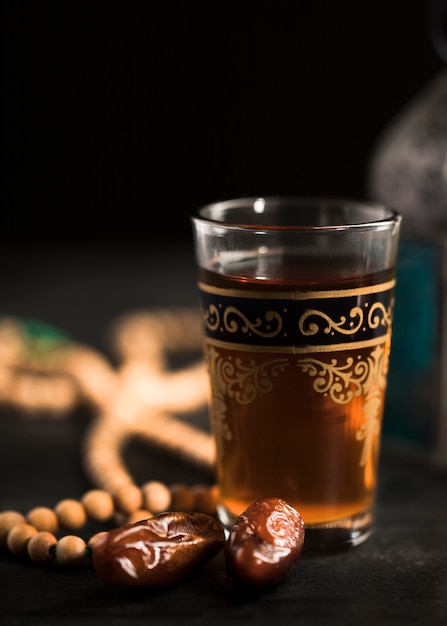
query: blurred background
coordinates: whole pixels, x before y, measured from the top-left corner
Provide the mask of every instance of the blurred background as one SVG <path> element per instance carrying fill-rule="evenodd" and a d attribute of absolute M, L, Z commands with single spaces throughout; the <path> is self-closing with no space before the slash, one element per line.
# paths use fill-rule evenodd
<path fill-rule="evenodd" d="M 370 159 L 379 138 L 400 113 L 446 67 L 428 27 L 433 4 L 446 6 L 447 0 L 211 0 L 109 0 L 4 0 L 2 4 L 3 83 L 2 183 L 0 187 L 0 318 L 39 320 L 111 356 L 109 329 L 115 319 L 133 310 L 178 305 L 196 305 L 196 281 L 189 216 L 199 205 L 234 196 L 275 194 L 367 196 Z M 385 434 L 447 467 L 447 333 L 443 273 L 447 236 L 436 226 L 439 242 L 410 248 L 399 279 Z M 40 502 L 69 493 L 81 492 L 78 475 L 72 473 L 85 422 L 36 422 L 35 427 L 10 418 L 11 409 L 3 407 L 12 390 L 0 384 L 0 467 L 8 467 L 0 492 L 14 502 L 18 493 L 41 494 Z M 432 198 L 446 144 L 445 106 L 439 106 L 439 117 L 423 115 L 422 131 L 406 133 L 414 167 L 403 166 L 399 150 L 392 169 L 383 158 L 381 181 L 393 189 L 409 188 L 421 163 L 424 167 L 422 189 Z M 56 483 L 47 480 L 45 463 L 34 463 L 32 452 L 54 460 Z M 0 377 L 9 366 L 0 342 Z M 404 171 L 405 182 L 394 186 L 395 174 Z M 429 205 L 423 201 L 416 208 L 425 217 Z M 430 97 L 424 110 L 433 111 Z"/>
<path fill-rule="evenodd" d="M 4 120 L 1 242 L 49 241 L 98 242 L 115 241 L 191 241 L 189 214 L 201 204 L 237 195 L 306 194 L 365 196 L 367 162 L 379 134 L 405 104 L 444 66 L 429 37 L 427 0 L 377 0 L 368 3 L 351 0 L 229 0 L 223 1 L 171 0 L 88 2 L 61 0 L 57 2 L 9 1 L 3 3 L 3 82 Z"/>

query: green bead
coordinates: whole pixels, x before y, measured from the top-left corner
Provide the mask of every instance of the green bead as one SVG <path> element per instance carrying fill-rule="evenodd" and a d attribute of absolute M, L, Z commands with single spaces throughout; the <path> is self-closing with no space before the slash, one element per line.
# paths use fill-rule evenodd
<path fill-rule="evenodd" d="M 19 323 L 25 346 L 26 358 L 32 361 L 36 361 L 44 364 L 47 357 L 55 350 L 72 343 L 71 339 L 69 335 L 50 325 L 39 320 L 31 319 L 20 319 Z"/>
<path fill-rule="evenodd" d="M 32 319 L 21 319 L 20 323 L 27 336 L 32 340 L 45 340 L 57 342 L 63 341 L 63 342 L 71 340 L 68 335 L 60 330 L 50 325 L 38 320 Z"/>

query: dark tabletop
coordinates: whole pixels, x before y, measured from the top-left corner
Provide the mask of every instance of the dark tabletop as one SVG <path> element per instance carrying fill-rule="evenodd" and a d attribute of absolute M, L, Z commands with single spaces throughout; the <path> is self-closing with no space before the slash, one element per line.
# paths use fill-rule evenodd
<path fill-rule="evenodd" d="M 369 540 L 357 548 L 324 555 L 303 554 L 289 578 L 277 587 L 258 593 L 243 593 L 234 588 L 225 571 L 222 553 L 187 580 L 172 588 L 157 591 L 112 588 L 99 580 L 90 566 L 74 570 L 32 565 L 5 552 L 0 552 L 0 621 L 1 625 L 38 624 L 90 624 L 111 626 L 150 623 L 224 624 L 269 623 L 273 620 L 301 624 L 423 624 L 427 626 L 447 623 L 447 473 L 414 460 L 399 458 L 384 451 L 381 462 L 376 527 Z M 190 244 L 170 242 L 164 245 L 26 245 L 5 246 L 0 253 L 1 315 L 37 318 L 66 331 L 75 339 L 107 353 L 104 331 L 119 314 L 153 306 L 196 305 L 194 262 Z M 0 407 L 0 510 L 14 509 L 24 513 L 34 506 L 51 506 L 64 497 L 78 498 L 92 486 L 81 463 L 81 443 L 93 415 L 80 409 L 64 419 L 44 418 L 34 419 L 5 406 Z M 126 460 L 138 483 L 155 478 L 166 481 L 192 484 L 205 479 L 197 469 L 134 441 L 126 451 Z"/>

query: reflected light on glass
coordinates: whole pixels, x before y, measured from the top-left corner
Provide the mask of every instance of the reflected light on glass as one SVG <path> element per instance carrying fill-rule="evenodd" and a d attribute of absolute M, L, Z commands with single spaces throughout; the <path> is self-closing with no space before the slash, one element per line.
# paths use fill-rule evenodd
<path fill-rule="evenodd" d="M 260 198 L 256 199 L 253 205 L 254 211 L 255 213 L 260 214 L 264 212 L 265 208 L 265 199 L 263 198 Z"/>

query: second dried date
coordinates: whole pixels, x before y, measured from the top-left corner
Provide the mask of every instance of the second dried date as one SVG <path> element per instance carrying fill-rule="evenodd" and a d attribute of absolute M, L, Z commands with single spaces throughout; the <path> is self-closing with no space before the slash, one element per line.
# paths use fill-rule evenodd
<path fill-rule="evenodd" d="M 255 501 L 238 517 L 231 530 L 224 550 L 227 572 L 237 583 L 254 588 L 260 588 L 276 584 L 284 580 L 288 576 L 302 549 L 305 535 L 304 523 L 299 512 L 280 498 L 268 498 Z"/>

